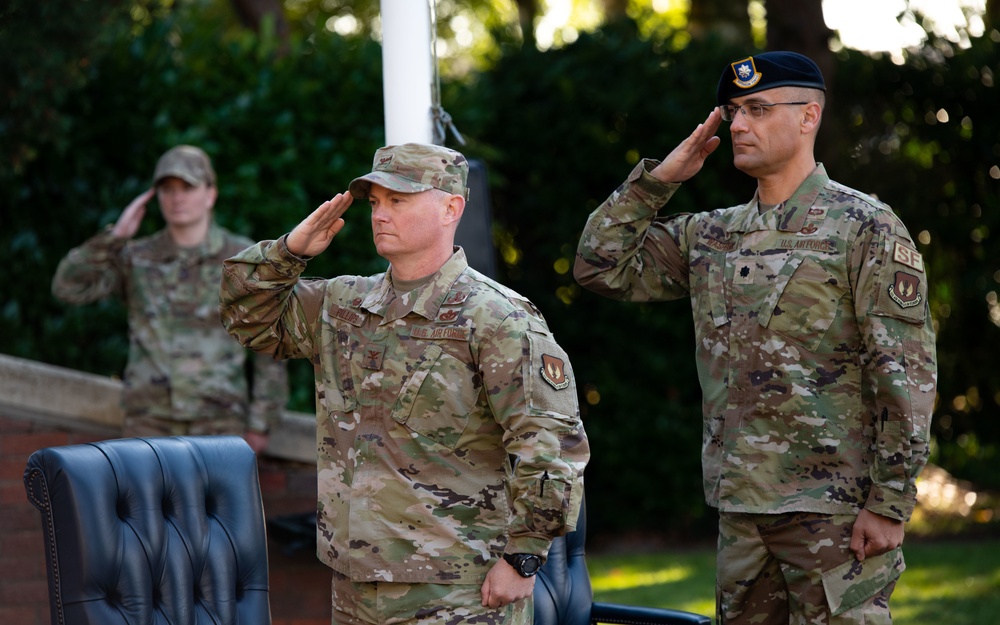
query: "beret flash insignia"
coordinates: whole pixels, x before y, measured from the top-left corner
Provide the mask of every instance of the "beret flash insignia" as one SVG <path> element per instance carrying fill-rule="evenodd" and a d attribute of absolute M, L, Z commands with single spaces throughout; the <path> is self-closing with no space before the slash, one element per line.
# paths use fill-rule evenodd
<path fill-rule="evenodd" d="M 747 58 L 731 64 L 735 77 L 732 83 L 741 88 L 747 89 L 756 85 L 762 79 L 762 73 L 758 72 L 756 68 L 752 57 Z"/>

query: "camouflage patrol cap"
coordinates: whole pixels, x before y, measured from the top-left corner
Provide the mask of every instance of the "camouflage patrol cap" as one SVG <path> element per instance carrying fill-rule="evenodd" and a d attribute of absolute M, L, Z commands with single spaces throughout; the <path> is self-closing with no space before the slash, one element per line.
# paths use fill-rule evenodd
<path fill-rule="evenodd" d="M 353 180 L 349 186 L 350 193 L 356 198 L 367 198 L 373 183 L 392 190 L 407 193 L 423 192 L 434 188 L 453 194 L 461 195 L 468 199 L 467 181 L 469 168 L 467 160 L 461 153 L 441 146 L 414 143 L 383 147 L 376 151 L 373 162 L 372 172 Z"/>
<path fill-rule="evenodd" d="M 807 57 L 794 52 L 782 51 L 774 51 L 752 56 L 730 63 L 723 72 L 718 85 L 717 94 L 717 101 L 720 106 L 727 104 L 734 98 L 782 86 L 795 86 L 826 90 L 824 79 L 818 65 Z"/>
<path fill-rule="evenodd" d="M 215 186 L 216 177 L 210 159 L 206 153 L 198 147 L 187 145 L 178 145 L 165 152 L 158 161 L 154 172 L 153 181 L 154 186 L 166 177 L 175 177 L 183 180 L 192 185 L 197 185 L 204 183 L 209 186 Z"/>

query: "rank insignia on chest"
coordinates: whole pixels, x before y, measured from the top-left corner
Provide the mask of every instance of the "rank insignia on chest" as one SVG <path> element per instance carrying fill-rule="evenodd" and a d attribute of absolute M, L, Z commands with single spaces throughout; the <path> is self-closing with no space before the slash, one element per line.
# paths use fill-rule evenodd
<path fill-rule="evenodd" d="M 740 88 L 747 89 L 756 85 L 762 79 L 762 73 L 757 71 L 754 60 L 751 56 L 747 58 L 730 64 L 734 75 L 733 83 Z"/>
<path fill-rule="evenodd" d="M 362 367 L 371 370 L 381 370 L 385 351 L 385 345 L 369 344 L 363 349 L 363 356 Z"/>
<path fill-rule="evenodd" d="M 756 271 L 756 264 L 754 261 L 740 260 L 736 264 L 733 280 L 733 284 L 753 284 Z"/>
<path fill-rule="evenodd" d="M 546 354 L 542 354 L 542 363 L 541 372 L 543 379 L 556 389 L 560 390 L 569 386 L 569 380 L 565 374 L 564 365 L 564 361 L 560 358 Z"/>
<path fill-rule="evenodd" d="M 891 298 L 902 308 L 909 308 L 920 304 L 922 300 L 919 290 L 920 281 L 918 277 L 906 272 L 896 271 L 894 283 L 888 287 L 888 292 Z"/>

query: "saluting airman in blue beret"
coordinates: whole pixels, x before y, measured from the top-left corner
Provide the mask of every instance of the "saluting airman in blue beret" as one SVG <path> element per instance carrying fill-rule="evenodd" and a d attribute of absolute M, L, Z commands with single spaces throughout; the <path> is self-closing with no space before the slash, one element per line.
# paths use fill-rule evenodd
<path fill-rule="evenodd" d="M 574 273 L 581 286 L 624 301 L 691 300 L 697 341 L 695 353 L 703 395 L 703 478 L 706 501 L 720 511 L 717 586 L 718 623 L 759 625 L 891 623 L 888 601 L 904 565 L 901 548 L 905 524 L 916 503 L 916 478 L 927 461 L 929 432 L 937 379 L 934 332 L 927 299 L 927 275 L 922 256 L 899 217 L 883 202 L 831 180 L 813 153 L 825 103 L 825 80 L 814 62 L 799 53 L 780 51 L 749 55 L 725 66 L 717 86 L 717 108 L 663 160 L 642 159 L 625 181 L 589 218 L 580 240 Z M 746 204 L 691 214 L 670 213 L 664 207 L 684 181 L 696 175 L 721 141 L 714 133 L 728 121 L 736 168 L 758 180 L 756 193 Z"/>

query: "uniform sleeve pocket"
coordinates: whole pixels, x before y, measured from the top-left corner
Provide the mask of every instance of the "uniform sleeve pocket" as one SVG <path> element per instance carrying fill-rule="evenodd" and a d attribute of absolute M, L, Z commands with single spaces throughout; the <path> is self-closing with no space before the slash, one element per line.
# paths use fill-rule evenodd
<path fill-rule="evenodd" d="M 877 292 L 872 314 L 891 317 L 915 324 L 925 323 L 927 311 L 926 301 L 927 295 L 927 284 L 922 256 L 908 245 L 906 241 L 891 237 L 881 249 L 882 256 L 877 283 Z"/>
<path fill-rule="evenodd" d="M 897 548 L 884 554 L 867 558 L 862 562 L 854 559 L 823 574 L 822 581 L 828 604 L 832 616 L 837 616 L 860 605 L 890 584 L 896 581 L 905 569 L 905 565 L 901 548 Z"/>
<path fill-rule="evenodd" d="M 546 414 L 552 416 L 564 416 L 575 417 L 578 413 L 576 387 L 576 381 L 567 355 L 549 335 L 528 331 L 527 336 L 529 344 L 530 370 L 525 373 L 526 398 L 529 410 L 534 414 Z"/>
<path fill-rule="evenodd" d="M 529 488 L 526 496 L 517 500 L 514 508 L 525 507 L 531 508 L 523 510 L 523 517 L 526 521 L 530 532 L 549 536 L 560 535 L 566 531 L 567 512 L 570 508 L 572 492 L 572 486 L 570 482 L 558 479 L 549 479 L 547 472 L 536 484 L 535 488 Z"/>

